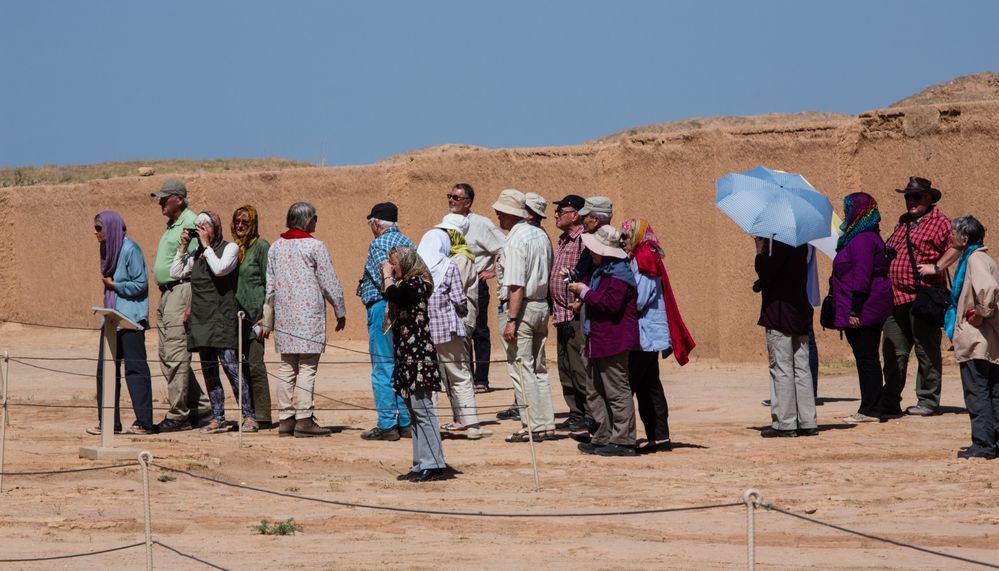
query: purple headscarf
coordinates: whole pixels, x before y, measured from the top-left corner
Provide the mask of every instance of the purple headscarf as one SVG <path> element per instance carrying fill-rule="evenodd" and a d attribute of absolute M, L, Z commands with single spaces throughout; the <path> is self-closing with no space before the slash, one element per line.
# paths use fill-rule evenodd
<path fill-rule="evenodd" d="M 97 217 L 100 221 L 105 239 L 100 246 L 100 267 L 102 276 L 112 277 L 116 269 L 126 232 L 126 228 L 123 220 L 117 212 L 108 210 L 99 213 Z M 104 294 L 104 307 L 114 309 L 117 297 L 115 289 L 105 287 Z"/>

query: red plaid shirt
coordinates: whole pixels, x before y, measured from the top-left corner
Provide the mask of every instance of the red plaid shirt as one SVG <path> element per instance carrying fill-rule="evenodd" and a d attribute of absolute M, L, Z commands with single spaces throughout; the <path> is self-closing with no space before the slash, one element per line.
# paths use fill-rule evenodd
<path fill-rule="evenodd" d="M 935 264 L 951 244 L 951 220 L 935 206 L 930 211 L 911 225 L 909 233 L 916 264 Z M 907 249 L 905 223 L 900 221 L 886 244 L 898 253 L 889 266 L 889 277 L 892 283 L 894 302 L 896 306 L 914 301 L 916 296 L 916 281 Z M 927 285 L 946 285 L 945 273 L 921 278 L 921 282 Z"/>
<path fill-rule="evenodd" d="M 578 262 L 584 249 L 581 237 L 585 229 L 581 225 L 569 233 L 563 232 L 559 238 L 555 254 L 549 287 L 554 310 L 553 321 L 555 325 L 571 321 L 575 316 L 569 304 L 577 300 L 576 296 L 568 291 L 567 285 L 561 276 L 562 268 L 574 269 Z"/>

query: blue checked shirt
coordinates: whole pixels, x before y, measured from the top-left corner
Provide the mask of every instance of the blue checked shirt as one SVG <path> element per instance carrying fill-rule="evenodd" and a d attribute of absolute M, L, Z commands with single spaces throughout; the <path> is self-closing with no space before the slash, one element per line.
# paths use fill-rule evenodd
<path fill-rule="evenodd" d="M 408 238 L 402 234 L 398 227 L 391 226 L 381 235 L 372 240 L 365 263 L 363 276 L 358 283 L 357 294 L 366 306 L 383 298 L 381 290 L 381 263 L 388 261 L 388 253 L 397 246 L 406 246 L 415 248 L 415 244 Z"/>

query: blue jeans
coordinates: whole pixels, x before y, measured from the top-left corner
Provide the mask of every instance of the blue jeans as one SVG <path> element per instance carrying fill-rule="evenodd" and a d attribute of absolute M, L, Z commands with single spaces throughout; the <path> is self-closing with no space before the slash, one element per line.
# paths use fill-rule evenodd
<path fill-rule="evenodd" d="M 375 405 L 378 410 L 377 427 L 386 430 L 396 426 L 405 427 L 411 424 L 405 401 L 394 392 L 392 380 L 394 369 L 394 356 L 391 332 L 382 332 L 386 306 L 386 300 L 380 300 L 367 308 L 367 320 L 369 340 L 368 350 L 371 355 L 372 371 L 371 378 Z"/>
<path fill-rule="evenodd" d="M 220 360 L 223 369 L 230 382 L 234 396 L 238 399 L 240 394 L 238 386 L 239 362 L 237 351 L 233 349 L 203 348 L 198 350 L 201 362 L 202 372 L 210 399 L 213 419 L 224 422 L 225 418 L 224 404 L 225 396 L 218 369 Z M 243 418 L 255 418 L 251 396 L 248 386 L 248 380 L 245 375 L 242 380 L 243 401 L 242 412 Z"/>

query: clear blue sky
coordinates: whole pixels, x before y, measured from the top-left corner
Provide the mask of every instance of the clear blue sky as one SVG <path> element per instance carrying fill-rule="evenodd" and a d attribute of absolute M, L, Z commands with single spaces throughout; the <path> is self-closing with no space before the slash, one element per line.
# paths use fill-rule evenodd
<path fill-rule="evenodd" d="M 279 156 L 337 165 L 370 163 L 405 150 L 448 142 L 494 147 L 568 145 L 639 125 L 697 116 L 806 111 L 858 112 L 888 105 L 927 86 L 970 73 L 999 69 L 999 1 L 701 1 L 679 2 L 501 1 L 352 2 L 290 1 L 0 1 L 0 166 L 89 163 L 112 160 Z"/>

